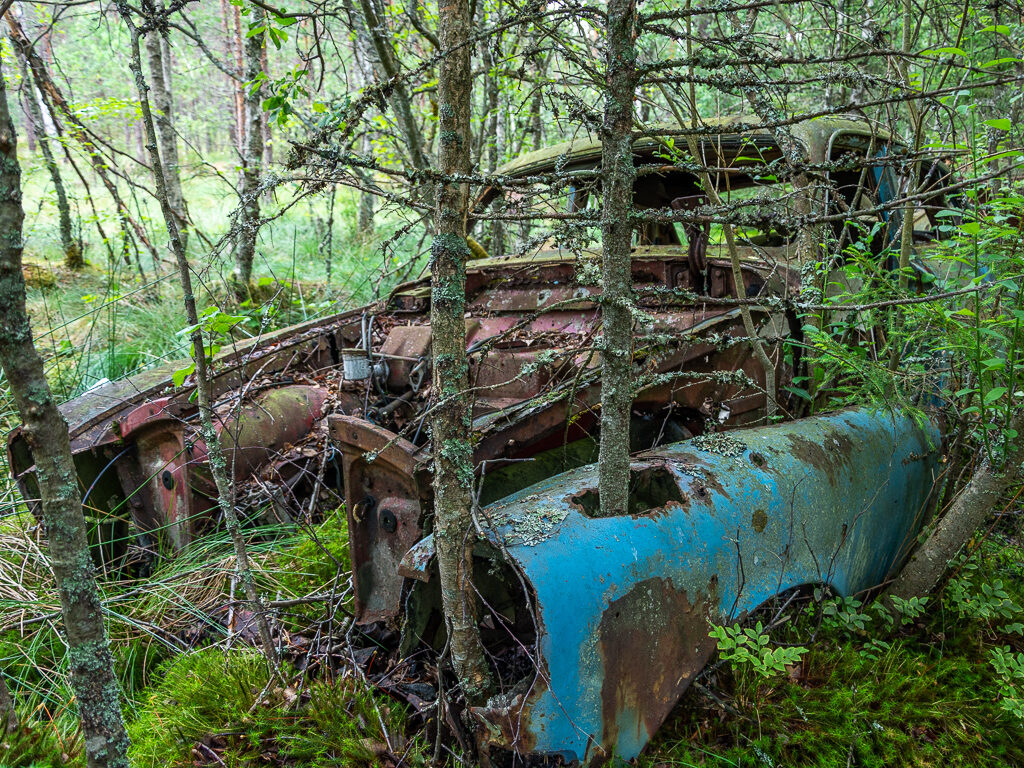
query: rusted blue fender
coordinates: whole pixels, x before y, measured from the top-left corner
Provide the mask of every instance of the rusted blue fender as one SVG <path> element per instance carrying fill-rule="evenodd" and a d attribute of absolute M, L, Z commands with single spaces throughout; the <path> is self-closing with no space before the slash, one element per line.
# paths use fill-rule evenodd
<path fill-rule="evenodd" d="M 506 694 L 475 710 L 481 744 L 524 753 L 558 753 L 566 760 L 600 765 L 613 757 L 629 759 L 638 754 L 714 651 L 707 623 L 735 621 L 773 597 L 798 586 L 826 584 L 845 596 L 880 584 L 907 553 L 927 511 L 941 450 L 939 430 L 932 424 L 919 425 L 907 416 L 884 411 L 848 410 L 832 415 L 696 438 L 641 454 L 632 465 L 631 515 L 599 518 L 596 465 L 561 474 L 482 510 L 491 543 L 510 558 L 532 592 L 536 629 L 536 671 Z"/>

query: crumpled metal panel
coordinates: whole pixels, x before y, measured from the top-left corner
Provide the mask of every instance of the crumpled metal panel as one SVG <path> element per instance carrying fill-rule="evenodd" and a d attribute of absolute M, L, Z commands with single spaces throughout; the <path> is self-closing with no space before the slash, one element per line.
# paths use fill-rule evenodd
<path fill-rule="evenodd" d="M 475 709 L 481 743 L 524 752 L 554 753 L 593 764 L 636 757 L 713 652 L 706 621 L 734 621 L 783 591 L 804 585 L 828 584 L 840 594 L 852 594 L 881 583 L 904 556 L 924 520 L 941 450 L 939 432 L 933 424 L 918 425 L 907 415 L 849 409 L 838 414 L 696 438 L 642 454 L 633 465 L 633 486 L 660 506 L 620 517 L 598 518 L 596 464 L 561 474 L 482 510 L 492 544 L 505 549 L 535 595 L 539 655 L 536 676 L 489 706 Z"/>

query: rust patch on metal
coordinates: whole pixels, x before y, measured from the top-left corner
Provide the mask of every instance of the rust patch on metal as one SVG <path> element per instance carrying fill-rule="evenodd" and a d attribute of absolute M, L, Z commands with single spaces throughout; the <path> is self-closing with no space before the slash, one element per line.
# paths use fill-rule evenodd
<path fill-rule="evenodd" d="M 752 520 L 752 524 L 755 532 L 760 533 L 765 530 L 767 523 L 767 515 L 764 509 L 758 509 L 753 513 Z"/>
<path fill-rule="evenodd" d="M 820 444 L 802 436 L 791 434 L 786 435 L 793 455 L 806 461 L 826 476 L 832 486 L 837 483 L 837 472 L 846 464 L 854 446 L 851 440 L 846 436 L 831 431 Z"/>
<path fill-rule="evenodd" d="M 708 634 L 707 615 L 711 601 L 708 596 L 700 594 L 691 599 L 685 589 L 678 589 L 668 579 L 652 578 L 635 585 L 626 595 L 612 602 L 603 614 L 599 627 L 600 649 L 605 671 L 602 683 L 602 744 L 605 754 L 610 756 L 623 728 L 637 728 L 637 738 L 644 741 L 651 737 L 675 705 L 681 695 L 704 666 L 714 650 L 714 644 Z"/>
<path fill-rule="evenodd" d="M 536 749 L 536 736 L 534 730 L 529 727 L 531 701 L 524 701 L 522 694 L 516 694 L 507 702 L 499 701 L 500 697 L 490 700 L 487 706 L 470 708 L 469 712 L 476 721 L 476 741 L 481 752 L 487 753 L 490 747 L 495 746 L 510 750 L 519 755 L 528 754 Z M 536 698 L 538 692 L 534 693 L 531 699 Z"/>

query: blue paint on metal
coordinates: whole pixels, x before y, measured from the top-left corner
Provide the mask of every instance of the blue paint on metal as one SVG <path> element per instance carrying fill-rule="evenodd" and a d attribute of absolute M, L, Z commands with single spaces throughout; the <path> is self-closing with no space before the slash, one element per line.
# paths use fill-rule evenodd
<path fill-rule="evenodd" d="M 782 592 L 801 585 L 828 584 L 840 594 L 853 594 L 881 583 L 908 551 L 925 515 L 940 453 L 940 435 L 933 424 L 918 425 L 904 414 L 856 409 L 773 426 L 741 430 L 663 447 L 637 457 L 633 471 L 657 468 L 672 474 L 683 499 L 647 514 L 604 518 L 588 516 L 580 504 L 580 495 L 598 488 L 595 465 L 560 474 L 483 510 L 492 542 L 503 546 L 535 593 L 541 674 L 528 695 L 498 716 L 517 720 L 517 748 L 570 754 L 587 763 L 636 757 L 710 653 L 705 616 L 719 623 L 735 620 Z M 668 621 L 663 612 L 680 612 L 687 605 L 698 606 L 693 612 Z M 493 720 L 500 707 L 476 711 L 482 721 Z M 646 630 L 666 635 L 644 640 Z M 621 633 L 625 646 L 612 641 Z"/>

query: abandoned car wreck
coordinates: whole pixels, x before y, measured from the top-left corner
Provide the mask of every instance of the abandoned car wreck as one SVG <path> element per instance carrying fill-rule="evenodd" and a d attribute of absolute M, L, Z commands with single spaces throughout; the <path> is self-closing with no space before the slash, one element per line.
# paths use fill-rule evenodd
<path fill-rule="evenodd" d="M 636 328 L 630 507 L 628 516 L 601 518 L 595 467 L 600 398 L 601 287 L 590 276 L 601 254 L 563 234 L 525 243 L 517 254 L 473 259 L 467 267 L 466 345 L 471 367 L 474 455 L 479 482 L 481 633 L 492 658 L 508 661 L 498 675 L 504 689 L 485 706 L 470 709 L 480 747 L 495 760 L 595 764 L 637 756 L 714 650 L 706 621 L 734 621 L 788 590 L 824 584 L 842 596 L 873 588 L 902 562 L 926 518 L 942 443 L 939 428 L 899 413 L 850 410 L 763 426 L 768 398 L 782 399 L 800 368 L 801 322 L 794 309 L 810 259 L 785 221 L 795 194 L 775 168 L 782 153 L 772 135 L 732 120 L 715 124 L 694 159 L 657 137 L 637 140 L 636 210 L 667 213 L 638 227 L 631 277 L 643 320 Z M 429 279 L 401 284 L 380 302 L 250 340 L 238 340 L 214 361 L 219 437 L 236 480 L 238 505 L 278 521 L 344 504 L 348 516 L 356 623 L 402 630 L 394 662 L 419 647 L 444 645 L 437 579 L 432 577 L 430 446 L 425 418 L 431 405 Z M 96 388 L 64 406 L 88 518 L 93 522 L 97 557 L 106 570 L 130 570 L 184 549 L 217 522 L 215 492 L 191 397 L 195 382 L 172 385 L 173 364 Z M 859 120 L 824 119 L 798 125 L 793 133 L 817 169 L 822 206 L 848 215 L 835 230 L 848 243 L 876 222 L 883 231 L 866 249 L 883 250 L 891 217 L 893 147 L 886 135 Z M 600 142 L 577 141 L 524 156 L 498 173 L 519 185 L 483 190 L 477 210 L 491 205 L 581 212 L 599 205 Z M 750 211 L 736 231 L 742 290 L 694 166 L 699 160 L 730 210 Z M 32 459 L 23 436 L 13 434 L 8 447 L 11 465 L 26 499 L 37 498 Z M 767 377 L 745 332 L 739 296 L 755 299 L 749 310 L 774 369 Z M 937 202 L 922 208 L 915 239 L 927 242 Z M 671 223 L 671 212 L 709 211 L 706 222 Z M 544 187 L 543 179 L 557 170 L 564 181 Z M 539 196 L 521 191 L 538 179 Z"/>

